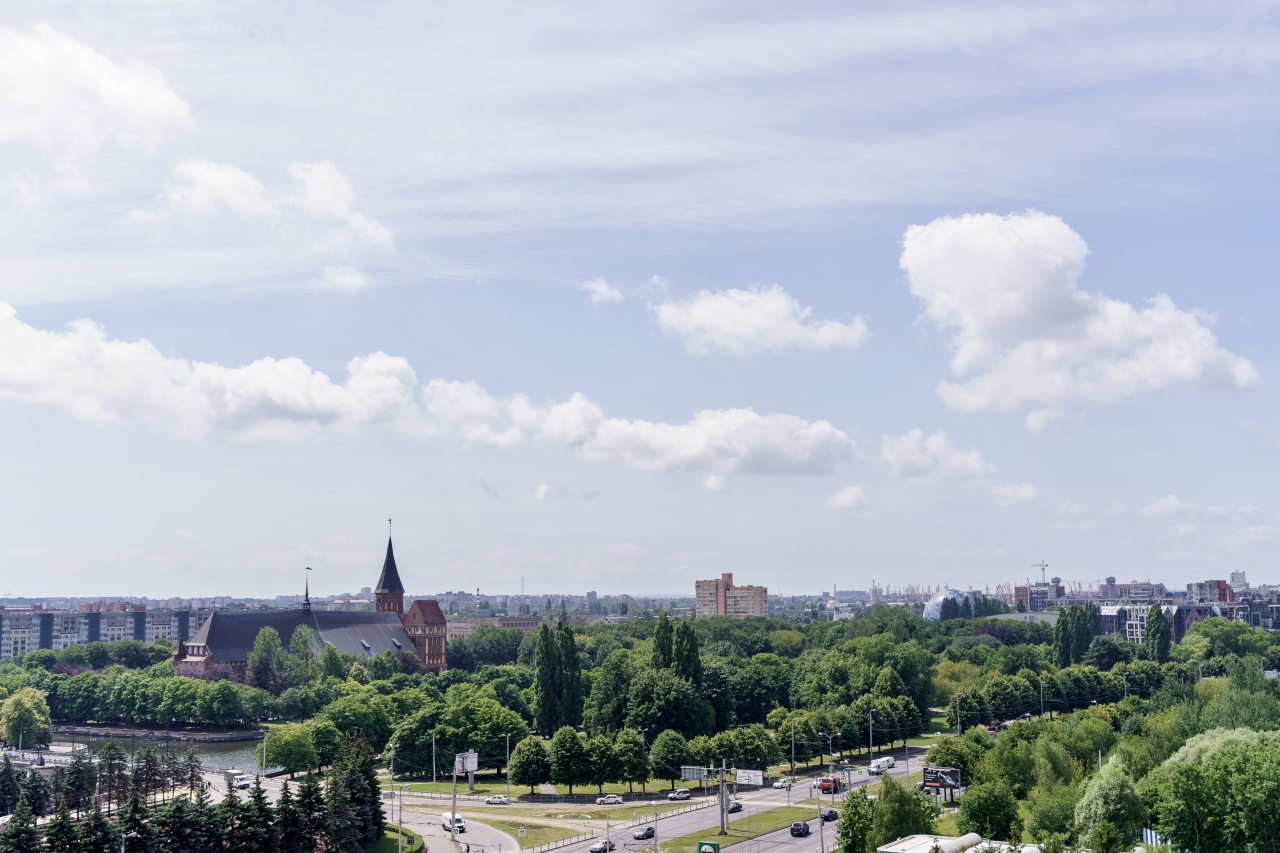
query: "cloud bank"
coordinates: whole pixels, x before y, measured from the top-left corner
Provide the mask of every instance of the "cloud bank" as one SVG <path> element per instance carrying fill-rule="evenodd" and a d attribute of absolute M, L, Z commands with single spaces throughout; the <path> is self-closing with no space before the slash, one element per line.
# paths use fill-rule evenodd
<path fill-rule="evenodd" d="M 1258 384 L 1258 371 L 1250 361 L 1222 347 L 1210 329 L 1211 317 L 1200 311 L 1179 309 L 1167 295 L 1155 295 L 1142 307 L 1077 288 L 1087 254 L 1086 242 L 1057 217 L 1034 211 L 1016 215 L 971 214 L 907 228 L 900 260 L 909 288 L 922 305 L 921 317 L 950 336 L 953 353 L 950 366 L 956 380 L 940 382 L 937 394 L 949 406 L 963 412 L 1025 410 L 1028 428 L 1040 429 L 1077 407 L 1111 405 L 1136 395 L 1177 385 L 1214 389 L 1244 389 Z"/>
<path fill-rule="evenodd" d="M 539 403 L 520 393 L 499 399 L 475 383 L 435 378 L 423 384 L 405 359 L 378 352 L 350 360 L 344 380 L 337 381 L 294 358 L 262 358 L 240 368 L 167 357 L 147 340 L 125 341 L 110 338 L 102 327 L 86 320 L 72 323 L 64 333 L 37 329 L 21 321 L 12 307 L 0 302 L 0 399 L 41 404 L 93 423 L 135 424 L 182 440 L 222 438 L 238 441 L 288 441 L 333 431 L 379 426 L 424 436 L 447 434 L 474 445 L 500 447 L 538 443 L 569 449 L 584 458 L 647 471 L 692 471 L 720 477 L 730 474 L 824 474 L 855 458 L 854 442 L 826 420 L 808 421 L 790 414 L 761 414 L 746 408 L 697 411 L 686 424 L 610 417 L 580 392 L 561 403 Z"/>

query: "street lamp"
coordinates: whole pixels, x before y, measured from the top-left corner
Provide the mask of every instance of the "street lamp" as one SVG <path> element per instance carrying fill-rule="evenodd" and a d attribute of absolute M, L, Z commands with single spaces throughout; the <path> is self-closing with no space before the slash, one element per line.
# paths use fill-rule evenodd
<path fill-rule="evenodd" d="M 121 853 L 125 853 L 126 842 L 128 839 L 132 839 L 140 837 L 138 833 L 134 831 L 131 831 L 121 836 Z"/>
<path fill-rule="evenodd" d="M 404 827 L 403 822 L 403 795 L 406 788 L 411 787 L 411 783 L 406 783 L 398 786 L 398 806 L 397 829 L 397 852 L 401 853 L 402 849 Z"/>
<path fill-rule="evenodd" d="M 506 745 L 506 757 L 504 767 L 504 773 L 506 780 L 507 797 L 510 798 L 511 791 L 510 788 L 510 770 L 509 766 L 510 756 L 510 733 L 504 733 Z"/>

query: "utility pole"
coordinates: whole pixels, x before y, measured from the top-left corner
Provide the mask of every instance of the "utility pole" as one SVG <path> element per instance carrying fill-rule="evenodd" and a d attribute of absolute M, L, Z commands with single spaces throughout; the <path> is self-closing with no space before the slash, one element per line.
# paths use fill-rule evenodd
<path fill-rule="evenodd" d="M 722 766 L 720 770 L 719 785 L 719 800 L 720 824 L 719 835 L 727 835 L 727 808 L 725 786 L 725 777 L 727 770 L 727 763 L 726 759 L 722 758 Z"/>
<path fill-rule="evenodd" d="M 874 726 L 873 728 L 874 715 L 877 710 L 873 707 L 870 708 L 868 713 L 869 733 L 869 757 L 874 754 Z"/>
<path fill-rule="evenodd" d="M 458 756 L 455 755 L 452 777 L 451 809 L 450 820 L 450 833 L 451 839 L 456 845 L 457 839 L 457 815 L 456 800 L 457 786 Z"/>
<path fill-rule="evenodd" d="M 791 746 L 790 769 L 790 776 L 794 779 L 795 771 L 795 722 L 793 718 L 791 725 Z"/>
<path fill-rule="evenodd" d="M 433 792 L 437 781 L 436 752 L 436 734 L 433 729 L 432 736 L 432 778 Z"/>
<path fill-rule="evenodd" d="M 956 733 L 958 737 L 961 733 L 962 729 L 961 724 L 959 693 L 959 691 L 957 691 L 955 699 L 956 709 L 956 715 L 957 719 L 956 724 Z"/>
<path fill-rule="evenodd" d="M 509 774 L 510 748 L 510 733 L 505 733 L 504 736 L 506 743 L 506 762 L 504 765 L 504 774 L 506 778 L 507 797 L 510 798 L 510 778 Z"/>
<path fill-rule="evenodd" d="M 1040 689 L 1040 714 L 1042 718 L 1045 712 L 1044 707 L 1044 681 L 1042 677 L 1039 679 Z"/>

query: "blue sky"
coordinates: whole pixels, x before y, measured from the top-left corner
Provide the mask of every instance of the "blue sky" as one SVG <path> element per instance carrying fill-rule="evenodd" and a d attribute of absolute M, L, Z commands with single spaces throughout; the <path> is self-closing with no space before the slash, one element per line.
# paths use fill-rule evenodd
<path fill-rule="evenodd" d="M 728 571 L 783 593 L 909 583 L 980 587 L 1024 579 L 1041 558 L 1066 579 L 1151 578 L 1178 584 L 1239 570 L 1269 581 L 1277 524 L 1273 238 L 1280 18 L 1273 3 L 1063 4 L 611 4 L 313 4 L 284 14 L 255 4 L 9 4 L 0 16 L 0 430 L 0 594 L 272 595 L 296 590 L 306 564 L 319 592 L 347 591 L 375 581 L 388 515 L 410 592 L 450 589 L 634 592 L 690 592 L 692 579 Z"/>

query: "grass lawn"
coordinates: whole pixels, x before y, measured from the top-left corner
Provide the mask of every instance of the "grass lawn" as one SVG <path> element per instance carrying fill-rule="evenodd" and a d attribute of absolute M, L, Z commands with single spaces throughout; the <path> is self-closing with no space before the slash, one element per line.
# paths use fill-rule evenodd
<path fill-rule="evenodd" d="M 499 779 L 494 781 L 482 780 L 478 778 L 473 792 L 468 790 L 464 781 L 460 779 L 456 790 L 459 795 L 471 793 L 486 796 L 494 794 L 506 794 L 507 788 L 504 780 Z M 396 781 L 396 789 L 401 785 L 407 785 L 405 791 L 449 793 L 453 790 L 451 781 L 433 782 L 412 782 Z M 513 788 L 511 795 L 515 796 L 528 790 L 524 788 Z M 384 776 L 382 781 L 385 787 L 388 783 Z"/>
<path fill-rule="evenodd" d="M 722 849 L 747 840 L 787 827 L 794 822 L 811 820 L 816 816 L 813 809 L 793 806 L 783 806 L 759 812 L 746 814 L 728 823 L 728 836 L 716 836 L 717 826 L 711 826 L 680 837 L 660 841 L 660 849 L 669 853 L 690 850 L 698 840 L 718 840 Z"/>
<path fill-rule="evenodd" d="M 935 833 L 939 835 L 952 836 L 958 836 L 961 834 L 956 825 L 956 812 L 952 811 L 942 815 L 935 823 Z"/>
<path fill-rule="evenodd" d="M 532 847 L 570 837 L 576 834 L 581 834 L 579 830 L 551 825 L 524 823 L 517 821 L 491 819 L 488 815 L 477 818 L 486 825 L 503 832 L 515 839 L 523 847 Z M 518 830 L 522 825 L 526 828 L 526 834 L 524 838 L 519 837 Z"/>
<path fill-rule="evenodd" d="M 654 810 L 640 803 L 629 803 L 621 806 L 602 806 L 570 804 L 543 806 L 537 804 L 487 807 L 483 809 L 474 808 L 463 812 L 486 822 L 491 815 L 500 818 L 510 816 L 577 821 L 590 820 L 603 822 L 607 818 L 619 825 L 653 819 Z M 658 812 L 659 816 L 688 807 L 686 802 L 659 805 Z"/>

